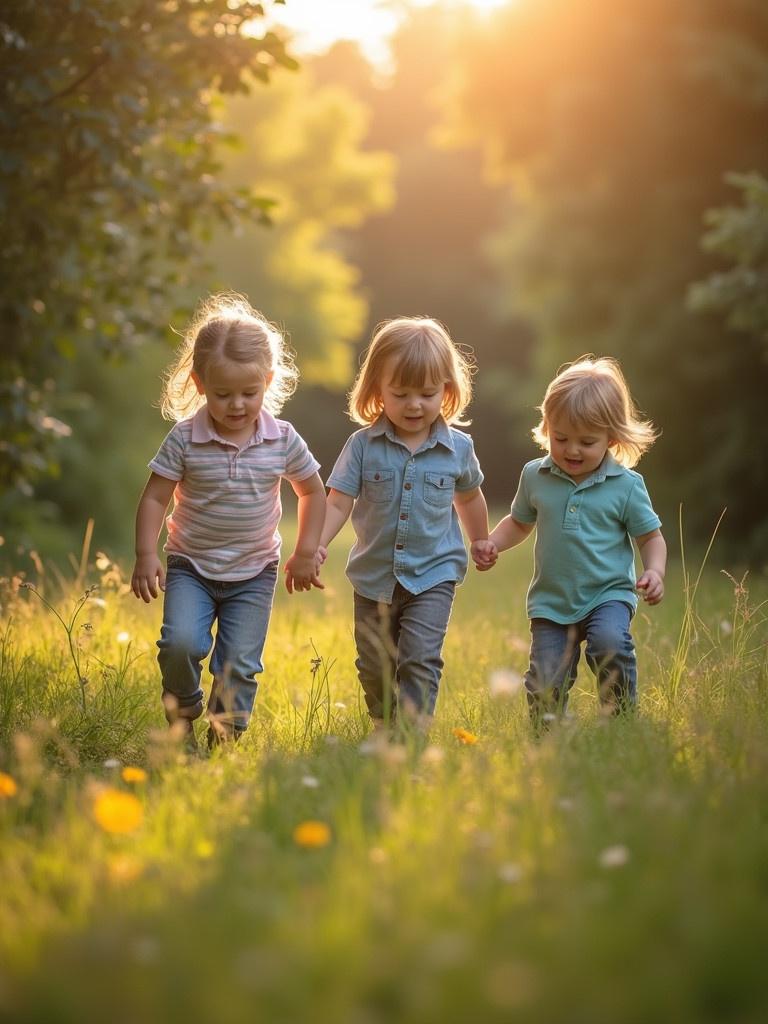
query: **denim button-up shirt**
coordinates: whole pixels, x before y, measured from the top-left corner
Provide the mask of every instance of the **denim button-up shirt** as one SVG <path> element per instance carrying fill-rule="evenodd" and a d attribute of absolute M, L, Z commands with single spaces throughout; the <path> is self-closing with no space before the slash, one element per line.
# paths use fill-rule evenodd
<path fill-rule="evenodd" d="M 375 423 L 354 433 L 344 446 L 327 482 L 329 487 L 355 498 L 351 519 L 357 537 L 347 563 L 347 575 L 356 591 L 369 599 L 391 603 L 396 581 L 415 595 L 445 581 L 461 582 L 467 571 L 467 555 L 453 501 L 454 493 L 478 488 L 484 479 L 469 435 L 447 425 L 441 416 L 434 422 L 429 437 L 414 453 L 398 438 L 390 421 L 383 414 Z"/>

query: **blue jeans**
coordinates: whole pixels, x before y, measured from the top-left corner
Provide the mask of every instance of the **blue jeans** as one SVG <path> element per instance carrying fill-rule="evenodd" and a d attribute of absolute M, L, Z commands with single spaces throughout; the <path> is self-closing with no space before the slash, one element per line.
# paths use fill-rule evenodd
<path fill-rule="evenodd" d="M 637 671 L 634 645 L 629 631 L 632 609 L 627 603 L 614 600 L 598 606 L 579 622 L 564 625 L 540 617 L 530 620 L 531 636 L 530 666 L 524 678 L 532 720 L 537 721 L 545 711 L 565 711 L 570 690 L 576 678 L 581 643 L 585 641 L 587 662 L 596 677 L 600 702 L 608 710 L 615 712 L 635 706 L 637 698 Z"/>
<path fill-rule="evenodd" d="M 193 720 L 202 715 L 204 695 L 200 685 L 202 660 L 209 654 L 213 642 L 212 625 L 217 620 L 217 634 L 210 665 L 214 681 L 208 706 L 209 711 L 232 724 L 236 732 L 242 732 L 248 725 L 257 689 L 255 675 L 263 671 L 262 656 L 277 578 L 277 562 L 270 564 L 258 576 L 239 581 L 217 581 L 201 576 L 186 558 L 176 555 L 168 555 L 163 622 L 158 657 L 163 683 L 163 700 L 169 720 L 178 717 Z"/>
<path fill-rule="evenodd" d="M 443 666 L 441 653 L 454 598 L 455 582 L 442 582 L 416 596 L 396 582 L 391 604 L 372 600 L 354 592 L 354 634 L 358 654 L 356 666 L 370 716 L 375 719 L 393 720 L 399 711 L 407 717 L 429 716 L 433 714 Z"/>

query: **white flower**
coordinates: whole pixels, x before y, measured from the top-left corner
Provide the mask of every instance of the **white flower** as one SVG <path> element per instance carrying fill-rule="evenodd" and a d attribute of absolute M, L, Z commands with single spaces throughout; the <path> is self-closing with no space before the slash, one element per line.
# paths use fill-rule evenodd
<path fill-rule="evenodd" d="M 489 685 L 491 696 L 495 698 L 503 698 L 515 696 L 523 688 L 523 677 L 517 672 L 511 669 L 500 669 L 492 672 L 489 678 Z"/>
<path fill-rule="evenodd" d="M 627 847 L 621 844 L 617 844 L 606 848 L 600 853 L 598 860 L 600 866 L 607 869 L 611 869 L 621 867 L 627 864 L 630 857 L 630 853 Z"/>
<path fill-rule="evenodd" d="M 125 631 L 122 631 L 117 634 L 116 639 L 118 644 L 124 645 L 130 642 L 131 636 L 129 632 Z"/>
<path fill-rule="evenodd" d="M 304 775 L 301 780 L 302 785 L 308 788 L 318 788 L 320 784 L 318 779 L 311 775 Z"/>

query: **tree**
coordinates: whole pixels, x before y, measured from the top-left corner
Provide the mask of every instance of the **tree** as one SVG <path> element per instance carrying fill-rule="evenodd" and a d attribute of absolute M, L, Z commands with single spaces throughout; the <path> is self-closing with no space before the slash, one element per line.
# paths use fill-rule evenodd
<path fill-rule="evenodd" d="M 511 216 L 493 239 L 500 290 L 535 323 L 539 337 L 532 381 L 538 394 L 559 364 L 590 350 L 620 357 L 642 407 L 663 427 L 664 437 L 644 462 L 667 518 L 675 520 L 680 499 L 689 529 L 705 538 L 725 504 L 729 509 L 725 524 L 733 540 L 745 549 L 752 538 L 755 552 L 762 519 L 760 452 L 748 443 L 762 421 L 766 372 L 763 348 L 747 335 L 726 343 L 719 323 L 692 317 L 685 303 L 688 286 L 712 266 L 698 244 L 703 212 L 724 200 L 723 174 L 733 166 L 768 167 L 766 63 L 768 59 L 768 8 L 758 0 L 681 0 L 673 5 L 660 0 L 521 0 L 498 14 L 484 31 L 467 40 L 457 62 L 461 81 L 455 92 L 451 118 L 456 135 L 484 146 L 489 167 L 512 183 L 515 199 Z"/>
<path fill-rule="evenodd" d="M 2 217 L 0 311 L 4 339 L 0 361 L 0 488 L 30 493 L 30 481 L 54 467 L 51 440 L 69 431 L 56 412 L 56 382 L 68 360 L 98 358 L 102 353 L 129 349 L 169 320 L 169 308 L 199 247 L 200 236 L 215 223 L 264 216 L 269 202 L 247 190 L 232 190 L 221 181 L 217 150 L 224 133 L 212 117 L 211 98 L 215 93 L 247 92 L 249 80 L 267 81 L 276 66 L 296 67 L 275 33 L 253 34 L 253 27 L 264 12 L 263 4 L 213 0 L 16 0 L 0 14 L 0 47 L 4 69 L 0 115 L 0 211 Z"/>

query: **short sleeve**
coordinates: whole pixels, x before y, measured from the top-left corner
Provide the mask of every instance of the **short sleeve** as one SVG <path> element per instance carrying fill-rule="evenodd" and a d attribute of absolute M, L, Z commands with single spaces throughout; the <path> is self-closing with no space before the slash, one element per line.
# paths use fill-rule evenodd
<path fill-rule="evenodd" d="M 149 464 L 149 469 L 158 475 L 174 481 L 180 481 L 184 476 L 186 458 L 185 453 L 186 449 L 182 432 L 182 424 L 178 423 L 171 430 L 163 441 L 157 453 Z"/>
<path fill-rule="evenodd" d="M 657 529 L 661 526 L 661 520 L 653 508 L 642 476 L 635 474 L 635 481 L 628 498 L 625 510 L 625 523 L 630 537 L 637 537 Z"/>
<path fill-rule="evenodd" d="M 288 425 L 285 477 L 290 480 L 301 481 L 311 476 L 320 468 L 320 464 L 313 456 L 304 440 L 289 423 Z"/>
<path fill-rule="evenodd" d="M 456 491 L 467 491 L 480 487 L 484 478 L 474 448 L 472 438 L 466 434 L 462 434 L 466 442 L 460 475 L 456 478 Z"/>
<path fill-rule="evenodd" d="M 354 498 L 358 497 L 361 492 L 363 439 L 359 431 L 349 437 L 337 459 L 327 482 L 327 486 Z"/>
<path fill-rule="evenodd" d="M 528 483 L 529 469 L 527 465 L 521 474 L 517 491 L 511 505 L 511 515 L 513 519 L 525 524 L 532 524 L 536 522 L 537 518 L 537 512 L 531 501 L 530 493 Z"/>

